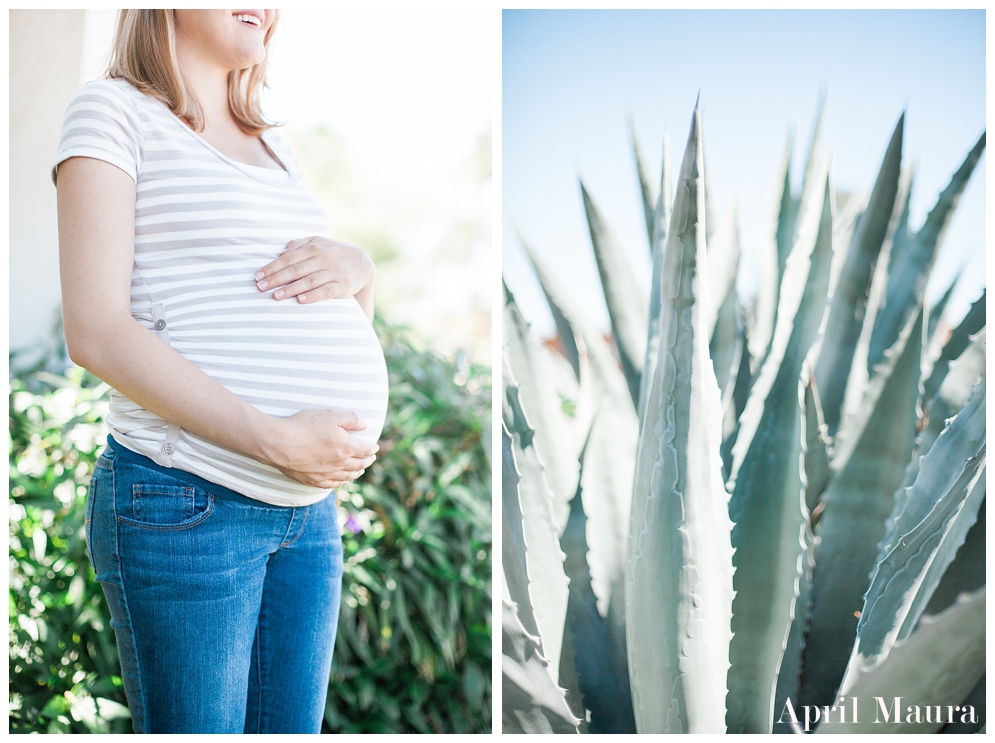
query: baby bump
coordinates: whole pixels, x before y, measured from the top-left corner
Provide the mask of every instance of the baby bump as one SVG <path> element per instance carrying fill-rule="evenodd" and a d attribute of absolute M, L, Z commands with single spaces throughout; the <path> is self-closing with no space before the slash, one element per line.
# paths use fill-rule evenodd
<path fill-rule="evenodd" d="M 353 298 L 328 300 L 304 306 L 291 300 L 279 302 L 256 290 L 224 292 L 216 289 L 209 297 L 178 297 L 162 309 L 169 327 L 168 343 L 218 382 L 265 413 L 283 418 L 305 409 L 331 409 L 355 412 L 367 427 L 354 435 L 374 443 L 379 438 L 386 414 L 388 391 L 387 371 L 380 342 L 361 308 Z"/>

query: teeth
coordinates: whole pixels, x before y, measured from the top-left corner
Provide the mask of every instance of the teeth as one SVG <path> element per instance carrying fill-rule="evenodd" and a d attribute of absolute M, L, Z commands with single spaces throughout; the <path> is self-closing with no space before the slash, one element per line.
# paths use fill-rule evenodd
<path fill-rule="evenodd" d="M 243 22 L 249 23 L 257 27 L 261 27 L 261 22 L 256 16 L 249 14 L 240 14 L 235 16 L 236 20 Z"/>

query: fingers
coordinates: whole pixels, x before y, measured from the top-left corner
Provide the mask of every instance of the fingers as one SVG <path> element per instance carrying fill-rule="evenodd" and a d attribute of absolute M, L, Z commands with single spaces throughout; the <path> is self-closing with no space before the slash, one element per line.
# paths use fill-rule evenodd
<path fill-rule="evenodd" d="M 314 236 L 309 237 L 299 238 L 290 241 L 284 249 L 281 254 L 287 252 L 296 250 L 306 245 L 317 238 Z"/>
<path fill-rule="evenodd" d="M 289 252 L 285 252 L 254 274 L 258 290 L 263 291 L 269 288 L 282 286 L 320 269 L 320 264 L 314 261 L 314 255 L 309 248 L 302 247 Z"/>
<path fill-rule="evenodd" d="M 299 303 L 314 302 L 332 298 L 350 296 L 341 282 L 334 280 L 330 271 L 319 271 L 274 291 L 274 298 L 281 299 L 295 297 Z"/>
<path fill-rule="evenodd" d="M 291 241 L 280 255 L 253 275 L 259 291 L 273 290 L 273 298 L 279 300 L 296 297 L 299 303 L 309 303 L 327 299 L 353 296 L 374 279 L 375 268 L 368 254 L 358 247 L 320 237 L 310 237 Z"/>
<path fill-rule="evenodd" d="M 365 429 L 366 425 L 355 412 L 349 411 L 328 410 L 327 414 L 333 418 L 336 425 L 348 431 L 361 431 Z"/>

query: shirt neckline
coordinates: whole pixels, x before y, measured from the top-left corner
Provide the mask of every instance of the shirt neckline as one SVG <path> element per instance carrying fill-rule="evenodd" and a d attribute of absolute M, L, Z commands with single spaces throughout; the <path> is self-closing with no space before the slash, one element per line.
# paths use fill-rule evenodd
<path fill-rule="evenodd" d="M 249 177 L 271 185 L 287 185 L 295 181 L 296 176 L 277 155 L 273 146 L 268 140 L 269 130 L 262 132 L 258 137 L 275 161 L 282 166 L 280 170 L 257 166 L 235 160 L 220 151 L 201 136 L 182 120 L 161 101 L 155 97 L 142 94 L 156 102 L 173 120 L 182 129 L 208 150 L 225 162 Z"/>

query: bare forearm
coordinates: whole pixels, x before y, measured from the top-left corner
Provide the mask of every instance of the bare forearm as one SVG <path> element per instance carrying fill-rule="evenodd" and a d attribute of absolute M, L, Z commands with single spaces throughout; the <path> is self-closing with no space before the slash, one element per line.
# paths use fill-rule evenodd
<path fill-rule="evenodd" d="M 266 443 L 273 440 L 270 434 L 278 420 L 263 413 L 222 386 L 129 316 L 118 315 L 112 318 L 103 317 L 99 325 L 88 326 L 67 316 L 65 325 L 71 358 L 142 407 L 170 422 L 228 449 L 265 463 L 274 463 L 274 457 Z"/>

